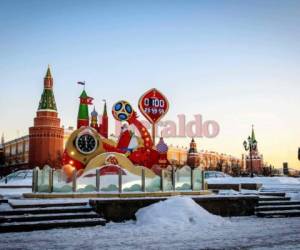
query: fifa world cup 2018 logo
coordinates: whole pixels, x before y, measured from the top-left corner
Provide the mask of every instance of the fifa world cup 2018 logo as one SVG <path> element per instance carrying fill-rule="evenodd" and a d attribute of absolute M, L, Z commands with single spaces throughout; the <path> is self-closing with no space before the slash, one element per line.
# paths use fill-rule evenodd
<path fill-rule="evenodd" d="M 132 107 L 127 101 L 121 100 L 114 104 L 113 107 L 112 113 L 115 119 L 119 121 L 126 121 L 132 117 L 133 111 Z"/>

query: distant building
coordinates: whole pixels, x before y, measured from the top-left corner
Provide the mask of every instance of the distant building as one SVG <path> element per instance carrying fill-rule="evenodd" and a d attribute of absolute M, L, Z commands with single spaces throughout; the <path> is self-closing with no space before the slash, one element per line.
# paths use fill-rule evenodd
<path fill-rule="evenodd" d="M 204 170 L 216 170 L 225 172 L 229 174 L 232 174 L 234 168 L 242 168 L 242 159 L 234 156 L 222 153 L 212 151 L 202 150 L 197 153 L 199 157 L 200 168 Z M 167 157 L 171 165 L 177 165 L 181 166 L 187 164 L 188 160 L 189 149 L 181 147 L 175 147 L 170 145 L 168 150 Z M 194 148 L 195 145 L 191 143 L 190 148 Z"/>
<path fill-rule="evenodd" d="M 3 163 L 1 167 L 0 168 L 0 176 L 5 175 L 9 173 L 17 170 L 24 169 L 28 168 L 29 150 L 29 137 L 30 136 L 26 135 L 10 141 L 6 142 L 3 143 L 2 146 L 4 154 Z"/>
<path fill-rule="evenodd" d="M 197 147 L 196 143 L 193 138 L 190 144 L 190 147 L 187 154 L 187 165 L 191 167 L 192 168 L 197 168 L 200 164 L 200 157 L 197 151 Z"/>
<path fill-rule="evenodd" d="M 262 174 L 263 166 L 263 155 L 259 153 L 258 148 L 256 145 L 255 149 L 251 150 L 251 158 L 250 157 L 250 151 L 249 153 L 246 157 L 246 172 L 250 173 L 251 171 L 251 159 L 252 157 L 252 167 L 253 173 L 258 174 Z M 252 128 L 251 139 L 252 141 L 256 141 L 255 135 L 254 128 Z"/>
<path fill-rule="evenodd" d="M 288 164 L 289 163 L 285 162 L 283 164 L 283 174 L 285 175 L 289 175 L 289 169 Z"/>

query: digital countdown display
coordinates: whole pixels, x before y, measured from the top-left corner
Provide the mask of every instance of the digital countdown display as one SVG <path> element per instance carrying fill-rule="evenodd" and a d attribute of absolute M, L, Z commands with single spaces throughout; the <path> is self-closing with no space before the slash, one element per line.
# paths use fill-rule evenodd
<path fill-rule="evenodd" d="M 166 97 L 158 90 L 154 88 L 147 91 L 147 92 L 142 95 L 139 101 L 139 108 L 140 112 L 144 115 L 151 124 L 155 124 L 156 123 L 161 119 L 162 119 L 164 115 L 168 112 L 169 107 L 169 103 Z"/>

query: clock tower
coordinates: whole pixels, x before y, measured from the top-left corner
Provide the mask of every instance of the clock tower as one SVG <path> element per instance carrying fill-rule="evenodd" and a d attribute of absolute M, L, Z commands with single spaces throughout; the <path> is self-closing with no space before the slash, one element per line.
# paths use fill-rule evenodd
<path fill-rule="evenodd" d="M 29 128 L 29 166 L 33 168 L 37 166 L 42 167 L 46 164 L 56 168 L 60 166 L 61 159 L 63 151 L 63 144 L 64 130 L 60 126 L 60 120 L 58 117 L 58 113 L 53 91 L 53 79 L 51 73 L 50 68 L 48 67 L 44 81 L 44 87 L 34 121 L 34 126 Z"/>

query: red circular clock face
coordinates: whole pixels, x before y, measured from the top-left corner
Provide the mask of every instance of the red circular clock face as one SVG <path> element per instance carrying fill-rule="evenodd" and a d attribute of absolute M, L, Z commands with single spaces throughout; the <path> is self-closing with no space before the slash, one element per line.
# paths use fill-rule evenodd
<path fill-rule="evenodd" d="M 145 116 L 150 123 L 154 124 L 160 120 L 167 112 L 169 108 L 169 104 L 167 99 L 161 92 L 154 88 L 148 91 L 143 95 L 141 97 L 139 101 L 139 109 L 141 113 Z"/>

